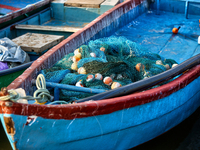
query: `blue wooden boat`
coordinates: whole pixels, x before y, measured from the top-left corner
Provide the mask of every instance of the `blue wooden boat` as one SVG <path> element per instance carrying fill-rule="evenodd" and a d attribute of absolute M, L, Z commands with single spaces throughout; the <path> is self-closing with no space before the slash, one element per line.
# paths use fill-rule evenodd
<path fill-rule="evenodd" d="M 49 0 L 34 0 L 23 2 L 25 1 L 18 0 L 14 1 L 10 1 L 2 0 L 0 3 L 0 24 L 1 29 L 4 25 L 4 27 L 9 24 L 23 19 L 36 12 L 40 11 L 48 6 L 51 1 Z"/>
<path fill-rule="evenodd" d="M 0 2 L 0 14 L 3 14 L 0 18 L 0 38 L 6 37 L 12 40 L 17 38 L 25 34 L 30 33 L 44 34 L 62 36 L 66 38 L 75 32 L 82 28 L 87 24 L 106 11 L 121 2 L 119 0 L 105 1 L 98 1 L 86 6 L 84 5 L 81 7 L 74 7 L 80 3 L 78 3 L 74 6 L 64 6 L 68 4 L 64 1 L 55 1 L 51 2 L 51 0 L 34 0 L 26 2 L 20 0 L 8 2 L 4 0 Z M 35 60 L 50 48 L 61 42 L 63 37 L 53 44 L 48 43 L 52 46 L 47 48 L 41 52 L 29 51 L 27 52 L 30 57 L 31 62 L 24 64 L 20 65 L 17 67 L 4 70 L 0 70 L 0 88 L 8 86 L 11 82 L 21 74 L 22 74 L 25 69 L 31 65 L 34 60 Z M 72 5 L 77 1 L 72 1 L 74 2 L 69 4 Z M 80 17 L 83 13 L 85 17 Z M 73 13 L 76 12 L 76 14 Z"/>
<path fill-rule="evenodd" d="M 162 73 L 140 81 L 112 90 L 98 94 L 73 104 L 46 105 L 26 104 L 9 101 L 0 100 L 0 108 L 1 120 L 13 149 L 116 149 L 128 149 L 134 147 L 150 140 L 166 132 L 180 123 L 187 118 L 199 107 L 200 103 L 199 99 L 200 95 L 200 79 L 199 81 L 200 69 L 199 60 L 200 60 L 198 40 L 198 34 L 200 34 L 198 12 L 188 8 L 193 7 L 197 10 L 199 9 L 197 1 L 159 0 L 151 4 L 148 11 L 146 6 L 146 2 L 142 0 L 127 0 L 109 10 L 90 23 L 86 26 L 70 36 L 61 43 L 51 49 L 34 62 L 26 71 L 8 86 L 8 90 L 20 88 L 25 90 L 27 95 L 32 95 L 35 88 L 33 83 L 40 70 L 51 67 L 64 56 L 89 41 L 113 35 L 121 35 L 139 43 L 146 47 L 151 51 L 155 52 L 163 56 L 169 56 L 180 64 L 179 65 Z M 148 88 L 168 79 L 173 79 L 172 81 L 157 87 L 149 89 Z M 181 26 L 177 34 L 172 34 L 172 28 Z"/>
<path fill-rule="evenodd" d="M 0 37 L 1 38 L 7 37 L 11 39 L 15 38 L 18 36 L 14 33 L 17 32 L 10 27 L 16 23 L 18 24 L 21 20 L 26 19 L 34 14 L 39 12 L 44 9 L 45 9 L 50 6 L 49 5 L 50 1 L 48 0 L 44 0 L 38 1 L 40 0 L 34 0 L 25 2 L 20 0 L 14 1 L 6 1 L 4 0 L 0 2 L 0 28 L 1 32 Z M 17 77 L 28 67 L 32 64 L 32 60 L 31 62 L 20 65 L 16 67 L 0 71 L 0 78 L 1 76 L 0 83 L 0 88 L 7 86 Z"/>

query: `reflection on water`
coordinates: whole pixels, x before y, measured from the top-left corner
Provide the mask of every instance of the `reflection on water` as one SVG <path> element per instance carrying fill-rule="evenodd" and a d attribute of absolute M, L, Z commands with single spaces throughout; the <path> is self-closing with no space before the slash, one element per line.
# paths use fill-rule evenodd
<path fill-rule="evenodd" d="M 144 144 L 137 147 L 130 149 L 133 150 L 199 150 L 200 148 L 200 108 L 198 108 L 190 117 L 180 124 L 166 133 Z M 6 136 L 1 123 L 0 124 L 0 150 L 12 150 Z"/>

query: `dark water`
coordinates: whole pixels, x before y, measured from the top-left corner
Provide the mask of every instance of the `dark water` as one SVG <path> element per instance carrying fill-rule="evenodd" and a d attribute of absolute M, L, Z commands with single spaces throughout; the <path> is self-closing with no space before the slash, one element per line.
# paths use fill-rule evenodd
<path fill-rule="evenodd" d="M 1 121 L 0 122 L 0 150 L 12 150 L 12 149 L 6 135 L 3 128 Z"/>
<path fill-rule="evenodd" d="M 162 135 L 144 144 L 137 147 L 130 149 L 133 150 L 199 150 L 200 148 L 200 108 L 198 108 L 190 117 L 174 128 Z M 0 150 L 11 150 L 11 148 L 4 131 L 1 122 L 0 124 Z"/>

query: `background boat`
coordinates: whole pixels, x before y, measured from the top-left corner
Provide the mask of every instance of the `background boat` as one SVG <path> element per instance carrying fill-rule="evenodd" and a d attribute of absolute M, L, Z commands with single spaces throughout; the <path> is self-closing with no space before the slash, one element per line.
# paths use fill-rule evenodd
<path fill-rule="evenodd" d="M 1 29 L 20 20 L 24 19 L 33 14 L 47 7 L 49 7 L 49 5 L 51 1 L 49 0 L 34 0 L 23 2 L 25 1 L 18 0 L 14 1 L 10 1 L 2 0 L 0 3 L 0 27 Z"/>
<path fill-rule="evenodd" d="M 42 0 L 40 1 L 36 0 L 25 2 L 20 0 L 16 1 L 9 1 L 9 3 L 4 0 L 0 2 L 0 12 L 2 15 L 0 18 L 0 38 L 6 37 L 12 40 L 15 39 L 14 42 L 23 48 L 25 44 L 27 48 L 23 49 L 30 55 L 31 62 L 21 65 L 17 67 L 5 70 L 0 71 L 0 88 L 8 86 L 14 79 L 24 72 L 25 69 L 31 65 L 33 61 L 46 52 L 46 51 L 62 41 L 65 38 L 82 28 L 97 17 L 109 9 L 121 2 L 118 0 L 106 1 L 102 0 L 93 2 L 91 1 L 76 1 L 70 2 L 55 0 L 51 2 L 51 0 Z M 40 48 L 40 51 L 36 51 L 30 44 L 27 46 L 27 42 L 21 42 L 26 39 L 21 38 L 19 39 L 20 36 L 27 34 L 28 33 L 30 40 L 33 40 L 32 33 L 42 34 L 49 35 L 56 35 L 61 37 L 51 36 L 50 42 L 41 42 L 35 41 L 35 46 L 37 43 L 37 49 Z M 47 45 L 46 49 L 42 48 L 43 45 Z M 27 51 L 29 45 L 29 50 Z"/>
<path fill-rule="evenodd" d="M 61 43 L 51 49 L 34 62 L 24 73 L 8 86 L 9 89 L 23 88 L 28 95 L 33 95 L 33 90 L 32 79 L 35 79 L 41 69 L 50 68 L 65 55 L 91 40 L 113 35 L 126 36 L 130 39 L 142 43 L 152 51 L 156 52 L 163 56 L 169 56 L 177 61 L 180 65 L 167 71 L 157 75 L 120 88 L 115 90 L 111 90 L 91 98 L 94 101 L 88 101 L 74 104 L 52 105 L 41 105 L 6 102 L 1 101 L 1 118 L 9 140 L 13 148 L 26 149 L 28 148 L 53 149 L 128 149 L 134 147 L 152 139 L 166 132 L 180 123 L 187 118 L 199 107 L 200 103 L 199 99 L 200 95 L 199 78 L 200 73 L 199 56 L 199 47 L 198 42 L 194 35 L 198 35 L 200 31 L 197 16 L 190 16 L 185 17 L 185 2 L 173 1 L 156 1 L 152 7 L 157 9 L 147 11 L 145 1 L 139 0 L 127 0 L 108 11 L 66 39 Z M 123 90 L 132 90 L 136 86 L 143 85 L 148 87 L 153 84 L 151 81 L 161 81 L 175 77 L 173 81 L 158 87 L 135 93 L 130 91 L 122 96 Z M 182 27 L 177 35 L 170 33 L 172 29 L 177 25 Z M 114 98 L 108 96 L 113 93 L 118 96 Z M 160 8 L 166 9 L 171 12 L 162 12 Z M 193 15 L 197 12 L 188 11 Z M 130 37 L 130 30 L 134 31 Z M 98 100 L 103 97 L 108 99 Z M 181 12 L 184 14 L 177 14 Z"/>

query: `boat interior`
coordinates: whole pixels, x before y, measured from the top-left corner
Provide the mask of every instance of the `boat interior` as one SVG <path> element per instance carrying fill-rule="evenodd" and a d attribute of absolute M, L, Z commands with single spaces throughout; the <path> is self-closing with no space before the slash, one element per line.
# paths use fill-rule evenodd
<path fill-rule="evenodd" d="M 84 1 L 76 0 L 71 1 L 69 0 L 53 0 L 47 8 L 35 14 L 30 16 L 28 14 L 24 14 L 28 17 L 26 19 L 13 24 L 6 28 L 2 29 L 0 34 L 0 38 L 7 37 L 11 39 L 13 39 L 29 32 L 32 33 L 36 33 L 56 35 L 61 35 L 65 37 L 66 38 L 75 32 L 79 30 L 85 26 L 90 22 L 108 10 L 120 3 L 120 0 L 100 0 L 94 1 L 88 0 Z M 23 4 L 18 7 L 24 7 L 28 4 L 21 2 L 23 1 L 19 0 L 7 5 L 6 4 L 8 3 L 0 2 L 0 4 L 3 4 L 4 4 L 9 7 L 14 6 L 18 6 L 16 3 Z M 36 0 L 29 2 L 29 4 L 36 2 Z M 9 29 L 12 28 L 12 30 Z M 0 6 L 1 9 L 1 5 Z"/>
<path fill-rule="evenodd" d="M 13 14 L 13 19 L 4 23 L 0 24 L 0 38 L 4 38 L 6 37 L 13 41 L 25 51 L 30 57 L 30 63 L 19 64 L 14 68 L 3 70 L 0 71 L 0 75 L 2 79 L 8 79 L 8 74 L 10 77 L 10 83 L 18 76 L 28 67 L 32 64 L 32 62 L 38 58 L 51 48 L 59 43 L 63 40 L 71 35 L 85 26 L 90 22 L 111 8 L 112 8 L 121 2 L 120 0 L 101 0 L 93 1 L 89 0 L 83 1 L 77 0 L 73 1 L 65 0 L 54 0 L 49 3 L 48 4 L 48 0 L 33 0 L 25 2 L 21 0 L 11 1 L 6 1 L 4 0 L 0 2 L 0 12 L 2 21 L 6 17 Z M 29 7 L 35 10 L 23 14 L 24 10 L 28 11 Z M 14 18 L 16 14 L 13 13 L 23 13 L 18 18 Z M 9 85 L 0 82 L 0 88 Z M 34 8 L 38 5 L 41 5 L 41 7 L 36 9 Z M 40 4 L 41 2 L 46 4 Z M 39 36 L 41 38 L 35 38 Z"/>
<path fill-rule="evenodd" d="M 196 55 L 200 53 L 200 47 L 198 42 L 198 38 L 200 34 L 200 23 L 199 19 L 200 15 L 200 3 L 195 0 L 184 1 L 186 0 L 150 0 L 144 2 L 142 6 L 138 6 L 132 11 L 135 13 L 132 21 L 122 23 L 123 25 L 113 30 L 106 35 L 120 37 L 122 36 L 142 46 L 152 53 L 156 53 L 164 58 L 169 59 L 173 59 L 179 64 Z M 73 32 L 77 32 L 74 29 L 85 26 L 90 20 L 95 19 L 98 15 L 102 14 L 101 7 L 95 8 L 97 7 L 94 3 L 93 8 L 84 9 L 86 8 L 70 6 L 73 4 L 58 1 L 53 1 L 50 8 L 48 8 L 26 20 L 15 25 L 13 31 L 15 34 L 10 34 L 8 30 L 4 30 L 4 32 L 0 32 L 3 35 L 11 35 L 15 37 L 26 33 L 32 31 L 37 33 L 38 32 L 36 28 L 40 28 L 38 33 L 52 33 L 56 31 L 57 35 L 60 26 L 68 26 L 73 26 L 73 31 Z M 92 18 L 82 19 L 75 20 L 77 19 L 76 15 L 79 13 L 74 13 L 75 9 L 80 9 L 80 13 L 84 16 L 88 15 Z M 179 32 L 175 34 L 172 31 L 173 28 L 178 28 Z M 65 28 L 63 28 L 59 35 L 68 36 L 68 35 L 63 34 Z M 87 44 L 88 42 L 86 39 L 83 43 L 75 48 L 74 50 L 83 44 Z M 59 90 L 57 88 L 54 92 L 54 96 L 59 94 L 55 92 Z M 129 12 L 128 17 L 134 15 Z M 99 14 L 94 12 L 94 11 L 99 12 Z M 52 66 L 56 63 L 52 63 L 51 68 Z M 65 9 L 58 9 L 62 7 Z M 96 38 L 95 36 L 91 40 Z M 69 11 L 70 13 L 65 13 Z M 67 32 L 70 31 L 66 29 Z"/>

